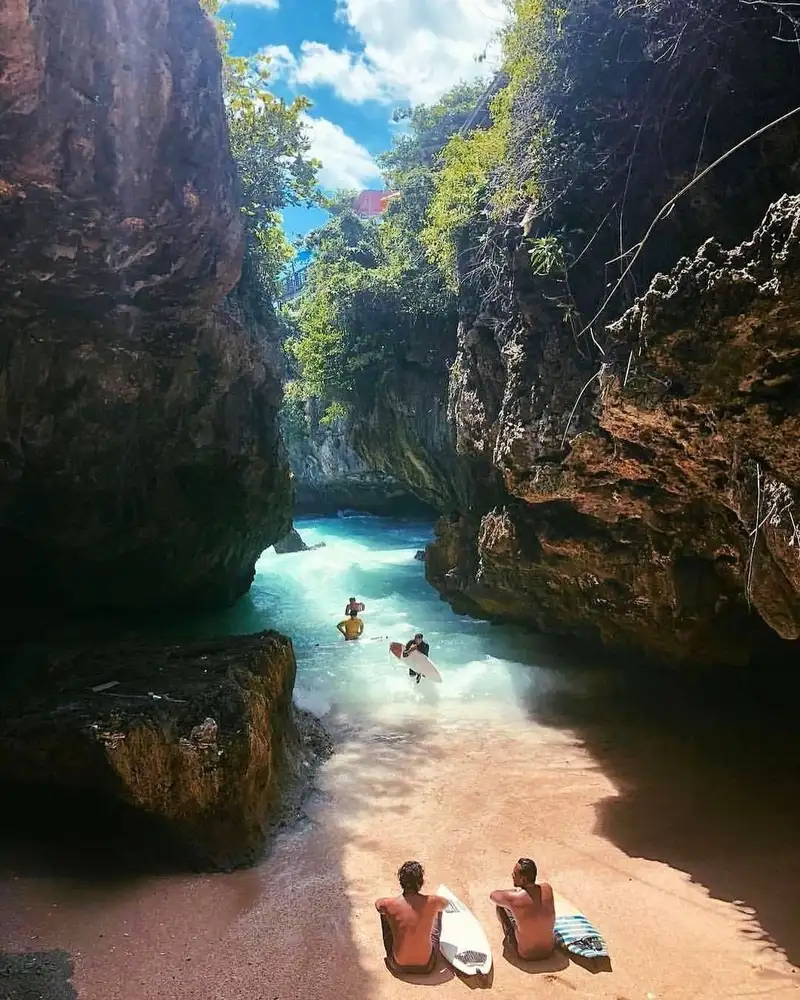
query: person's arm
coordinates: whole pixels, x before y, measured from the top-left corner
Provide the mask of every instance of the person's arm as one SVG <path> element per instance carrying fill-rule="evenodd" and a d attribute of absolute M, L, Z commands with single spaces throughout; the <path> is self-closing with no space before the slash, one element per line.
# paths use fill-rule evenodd
<path fill-rule="evenodd" d="M 387 911 L 387 906 L 388 900 L 385 898 L 379 898 L 375 903 L 375 907 L 378 912 L 385 915 Z"/>
<path fill-rule="evenodd" d="M 506 890 L 496 890 L 491 892 L 489 897 L 492 902 L 501 907 L 510 908 L 512 907 L 512 894 Z"/>
<path fill-rule="evenodd" d="M 346 623 L 346 620 L 344 620 L 337 624 L 337 628 L 343 636 L 346 636 L 346 633 L 344 627 Z"/>
<path fill-rule="evenodd" d="M 410 640 L 406 645 L 403 652 L 403 656 L 407 656 L 414 649 L 416 649 L 416 645 L 415 640 Z"/>

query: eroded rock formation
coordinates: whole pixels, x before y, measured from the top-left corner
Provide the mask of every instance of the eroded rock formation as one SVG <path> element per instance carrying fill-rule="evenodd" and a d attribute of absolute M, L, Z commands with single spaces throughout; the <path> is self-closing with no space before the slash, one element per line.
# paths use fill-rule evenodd
<path fill-rule="evenodd" d="M 386 515 L 455 509 L 464 503 L 466 492 L 464 473 L 456 456 L 452 429 L 446 417 L 446 370 L 431 372 L 410 364 L 408 369 L 388 372 L 373 399 L 365 400 L 349 417 L 322 424 L 313 403 L 309 408 L 303 428 L 293 425 L 286 427 L 286 438 L 298 510 L 325 513 L 348 508 Z"/>
<path fill-rule="evenodd" d="M 501 475 L 504 493 L 492 509 L 442 520 L 427 559 L 428 578 L 458 607 L 525 622 L 546 630 L 599 634 L 612 643 L 630 643 L 674 660 L 735 662 L 746 659 L 765 631 L 758 618 L 785 640 L 800 638 L 800 419 L 800 198 L 786 196 L 773 206 L 753 239 L 728 252 L 711 240 L 665 275 L 658 275 L 645 295 L 610 329 L 605 358 L 588 377 L 564 349 L 556 325 L 521 298 L 524 323 L 510 328 L 482 317 L 461 330 L 459 354 L 451 382 L 451 414 L 457 429 L 459 450 L 469 461 L 485 463 Z"/>
<path fill-rule="evenodd" d="M 229 602 L 248 588 L 258 554 L 289 529 L 290 485 L 275 421 L 281 390 L 261 342 L 227 312 L 223 301 L 239 276 L 242 243 L 225 122 L 215 32 L 194 0 L 144 0 L 121 4 L 105 0 L 46 0 L 34 5 L 14 0 L 0 11 L 0 543 L 7 565 L 14 565 L 14 592 L 19 603 L 50 603 L 54 607 L 201 605 Z"/>
<path fill-rule="evenodd" d="M 190 862 L 204 866 L 227 867 L 251 861 L 260 853 L 268 828 L 283 817 L 287 806 L 286 791 L 299 788 L 314 761 L 328 751 L 327 739 L 303 712 L 301 720 L 291 704 L 296 664 L 290 641 L 276 633 L 269 633 L 173 646 L 124 645 L 25 652 L 3 686 L 3 718 L 0 722 L 0 781 L 26 786 L 37 797 L 54 788 L 118 800 L 155 819 Z"/>
<path fill-rule="evenodd" d="M 292 528 L 284 537 L 275 542 L 274 549 L 277 554 L 287 554 L 305 551 L 309 548 L 305 543 L 297 530 Z"/>

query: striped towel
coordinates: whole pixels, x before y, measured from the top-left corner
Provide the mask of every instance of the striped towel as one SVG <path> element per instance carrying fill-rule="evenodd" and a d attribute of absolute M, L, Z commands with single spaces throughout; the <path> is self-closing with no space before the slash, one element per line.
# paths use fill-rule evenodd
<path fill-rule="evenodd" d="M 555 921 L 554 934 L 556 945 L 577 956 L 587 959 L 600 959 L 609 957 L 606 944 L 598 930 L 583 914 L 577 913 L 557 916 Z"/>

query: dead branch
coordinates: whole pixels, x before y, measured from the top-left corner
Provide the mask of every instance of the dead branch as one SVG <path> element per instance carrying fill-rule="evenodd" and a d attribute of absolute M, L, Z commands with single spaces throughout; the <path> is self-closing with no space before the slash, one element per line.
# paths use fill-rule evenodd
<path fill-rule="evenodd" d="M 751 590 L 754 561 L 755 552 L 758 538 L 758 528 L 760 519 L 761 505 L 761 473 L 760 464 L 756 463 L 757 489 L 756 525 L 754 529 L 751 533 L 752 539 L 747 567 L 746 578 L 746 598 L 749 606 L 751 602 Z"/>
<path fill-rule="evenodd" d="M 563 450 L 569 428 L 582 398 L 588 388 L 594 380 L 602 376 L 610 365 L 604 361 L 600 366 L 599 370 L 586 382 L 578 396 L 572 409 L 563 434 L 561 442 L 561 447 Z"/>
<path fill-rule="evenodd" d="M 785 122 L 800 112 L 800 105 L 789 112 L 770 122 L 749 135 L 718 158 L 678 191 L 659 211 L 649 226 L 634 255 L 594 316 L 579 335 L 586 333 L 599 319 L 620 288 L 641 254 L 643 249 L 659 222 L 666 218 L 674 208 L 677 202 L 691 189 L 723 162 L 729 158 L 750 142 L 775 127 Z"/>

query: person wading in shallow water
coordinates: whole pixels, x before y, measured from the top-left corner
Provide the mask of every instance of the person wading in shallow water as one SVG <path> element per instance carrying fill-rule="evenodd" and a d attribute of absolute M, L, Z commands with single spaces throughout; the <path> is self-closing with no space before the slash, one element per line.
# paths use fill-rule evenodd
<path fill-rule="evenodd" d="M 554 947 L 554 932 L 555 912 L 553 891 L 550 885 L 545 883 L 537 884 L 537 867 L 534 861 L 528 858 L 520 858 L 514 868 L 512 875 L 514 889 L 493 891 L 489 898 L 497 905 L 497 914 L 505 933 L 504 944 L 523 960 L 539 960 L 549 957 Z"/>
<path fill-rule="evenodd" d="M 403 895 L 393 898 L 381 898 L 376 901 L 375 906 L 380 915 L 386 956 L 386 964 L 390 971 L 407 974 L 429 974 L 436 966 L 441 928 L 441 913 L 447 905 L 448 900 L 441 896 L 423 894 L 424 872 L 422 865 L 416 861 L 406 861 L 397 872 Z"/>
<path fill-rule="evenodd" d="M 351 611 L 349 617 L 338 623 L 337 628 L 342 634 L 346 641 L 356 640 L 362 635 L 364 628 L 364 623 L 357 615 L 355 611 Z"/>
<path fill-rule="evenodd" d="M 423 633 L 420 632 L 415 634 L 414 638 L 405 645 L 403 652 L 403 657 L 408 656 L 409 653 L 416 650 L 426 656 L 429 654 L 429 644 L 424 641 Z M 409 676 L 416 678 L 416 683 L 420 683 L 422 675 L 409 668 Z"/>
<path fill-rule="evenodd" d="M 351 596 L 345 608 L 345 615 L 351 615 L 353 612 L 358 613 L 365 611 L 365 604 L 356 600 L 355 596 Z"/>

